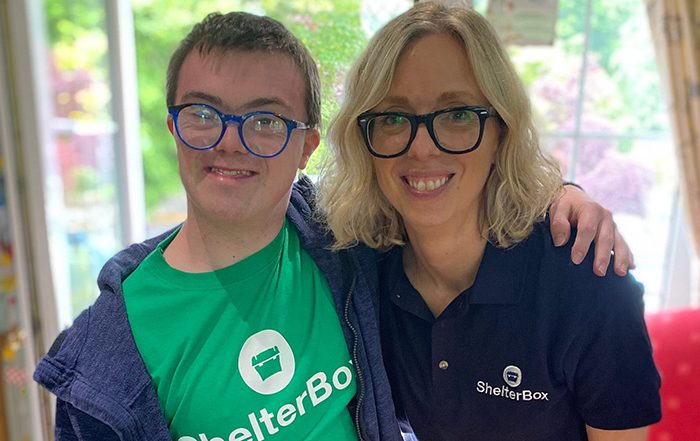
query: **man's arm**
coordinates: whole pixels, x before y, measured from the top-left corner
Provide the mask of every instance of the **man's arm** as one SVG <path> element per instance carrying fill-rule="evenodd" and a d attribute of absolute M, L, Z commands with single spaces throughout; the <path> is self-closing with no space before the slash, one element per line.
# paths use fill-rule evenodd
<path fill-rule="evenodd" d="M 55 433 L 54 433 L 56 441 L 80 441 L 71 423 L 68 408 L 69 405 L 65 402 L 57 398 L 56 404 L 55 423 Z"/>
<path fill-rule="evenodd" d="M 601 206 L 575 185 L 564 185 L 560 198 L 550 206 L 550 226 L 555 245 L 560 246 L 568 242 L 572 226 L 577 228 L 577 233 L 571 253 L 571 260 L 578 265 L 584 258 L 593 241 L 595 241 L 594 273 L 600 276 L 605 276 L 612 254 L 615 254 L 614 269 L 615 273 L 622 276 L 626 274 L 628 269 L 634 269 L 634 258 L 629 247 L 615 225 L 610 211 Z"/>

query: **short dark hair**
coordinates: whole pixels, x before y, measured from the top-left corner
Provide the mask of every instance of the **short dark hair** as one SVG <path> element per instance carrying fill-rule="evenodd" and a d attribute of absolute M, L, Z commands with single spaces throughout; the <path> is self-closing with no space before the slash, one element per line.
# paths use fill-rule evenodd
<path fill-rule="evenodd" d="M 166 83 L 166 102 L 168 106 L 174 105 L 177 85 L 180 71 L 185 58 L 196 48 L 204 55 L 216 50 L 220 51 L 237 50 L 274 52 L 289 55 L 299 68 L 305 81 L 305 108 L 309 125 L 316 127 L 321 121 L 320 80 L 317 66 L 306 46 L 282 24 L 276 20 L 265 16 L 259 16 L 243 12 L 232 12 L 225 14 L 214 12 L 206 16 L 200 23 L 196 24 L 172 54 L 168 67 Z"/>

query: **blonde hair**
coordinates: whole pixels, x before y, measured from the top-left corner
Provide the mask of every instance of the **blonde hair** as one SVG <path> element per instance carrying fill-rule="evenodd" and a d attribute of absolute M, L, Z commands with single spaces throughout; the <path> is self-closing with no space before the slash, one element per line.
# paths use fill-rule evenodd
<path fill-rule="evenodd" d="M 373 167 L 371 155 L 367 150 L 356 122 L 359 115 L 377 106 L 388 93 L 399 57 L 409 45 L 424 36 L 434 34 L 448 34 L 462 43 L 480 89 L 499 115 L 501 131 L 493 169 L 487 181 L 481 205 L 481 218 L 487 228 L 490 241 L 500 247 L 508 247 L 526 238 L 530 233 L 534 223 L 544 218 L 548 207 L 557 196 L 561 187 L 561 178 L 558 165 L 540 150 L 538 137 L 533 124 L 529 98 L 503 46 L 491 25 L 474 10 L 463 8 L 450 8 L 427 2 L 418 4 L 389 22 L 372 38 L 364 52 L 350 70 L 346 80 L 345 99 L 328 132 L 331 158 L 326 162 L 318 196 L 319 213 L 335 237 L 334 249 L 346 248 L 362 242 L 372 248 L 385 249 L 405 243 L 405 233 L 401 216 L 381 193 Z"/>

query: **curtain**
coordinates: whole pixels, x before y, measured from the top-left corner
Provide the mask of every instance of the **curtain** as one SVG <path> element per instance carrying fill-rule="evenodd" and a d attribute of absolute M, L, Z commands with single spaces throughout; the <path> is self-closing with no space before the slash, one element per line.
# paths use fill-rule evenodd
<path fill-rule="evenodd" d="M 692 235 L 696 253 L 700 253 L 700 0 L 646 0 L 647 11 L 662 81 L 665 89 L 673 132 L 678 154 L 683 198 L 687 213 L 688 224 Z"/>

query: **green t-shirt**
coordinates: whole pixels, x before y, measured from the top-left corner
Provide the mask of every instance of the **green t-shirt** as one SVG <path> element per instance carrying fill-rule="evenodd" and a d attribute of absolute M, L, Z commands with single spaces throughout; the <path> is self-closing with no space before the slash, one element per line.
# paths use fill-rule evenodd
<path fill-rule="evenodd" d="M 162 254 L 177 232 L 161 243 L 124 282 L 124 294 L 129 321 L 139 350 L 151 376 L 173 439 L 179 441 L 259 441 L 274 436 L 274 440 L 357 440 L 357 435 L 347 406 L 356 393 L 353 367 L 327 282 L 311 258 L 301 247 L 296 230 L 285 223 L 278 236 L 263 250 L 229 267 L 209 273 L 185 273 L 169 267 Z"/>

